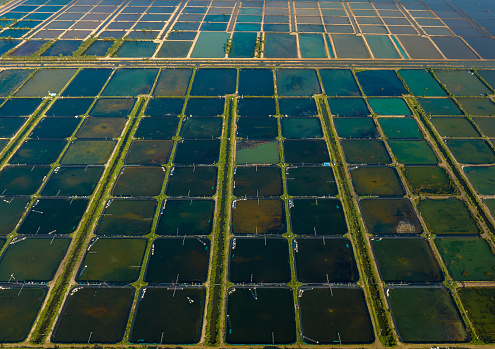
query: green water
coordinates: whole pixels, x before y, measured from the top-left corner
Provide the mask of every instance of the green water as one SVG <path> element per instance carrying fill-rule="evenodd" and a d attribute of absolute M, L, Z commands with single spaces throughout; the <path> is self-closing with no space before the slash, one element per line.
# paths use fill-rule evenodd
<path fill-rule="evenodd" d="M 322 81 L 325 92 L 327 96 L 357 96 L 361 95 L 357 84 L 351 71 L 344 69 L 320 69 L 319 71 Z M 339 80 L 338 84 L 334 83 Z"/>
<path fill-rule="evenodd" d="M 234 177 L 234 195 L 238 197 L 249 196 L 249 197 L 278 196 L 282 195 L 282 177 L 280 167 L 270 167 L 260 166 L 250 167 L 236 167 Z"/>
<path fill-rule="evenodd" d="M 426 141 L 422 140 L 389 140 L 388 142 L 390 147 L 398 162 L 407 165 L 433 165 L 438 163 L 438 160 L 434 152 Z"/>
<path fill-rule="evenodd" d="M 190 79 L 192 75 L 192 69 L 188 68 L 175 68 L 171 69 L 162 69 L 153 92 L 153 96 L 183 96 L 186 94 Z"/>
<path fill-rule="evenodd" d="M 32 69 L 9 69 L 1 72 L 0 75 L 0 97 L 6 97 L 10 95 L 14 91 L 26 80 L 33 71 Z"/>
<path fill-rule="evenodd" d="M 29 234 L 31 235 L 56 233 L 57 234 L 71 234 L 76 230 L 83 215 L 86 210 L 89 201 L 85 199 L 55 199 L 41 198 L 35 203 L 17 231 L 20 234 Z"/>
<path fill-rule="evenodd" d="M 342 138 L 356 138 L 360 139 L 371 138 L 377 138 L 379 134 L 374 122 L 372 118 L 335 118 L 334 123 L 338 136 Z"/>
<path fill-rule="evenodd" d="M 493 183 L 494 184 L 495 167 L 491 166 L 477 166 L 475 167 L 464 167 L 463 169 L 466 175 L 478 193 L 482 195 L 495 195 Z"/>
<path fill-rule="evenodd" d="M 209 166 L 202 166 L 198 167 L 175 167 L 169 178 L 166 191 L 167 195 L 172 196 L 194 197 L 207 196 L 213 196 L 216 191 L 217 167 Z"/>
<path fill-rule="evenodd" d="M 104 170 L 103 166 L 92 166 L 88 167 L 59 167 L 53 172 L 42 191 L 42 195 L 47 196 L 90 196 L 94 191 Z"/>
<path fill-rule="evenodd" d="M 358 167 L 350 171 L 356 193 L 361 196 L 373 195 L 382 196 L 401 196 L 405 194 L 405 192 L 402 186 L 401 182 L 395 169 L 390 167 Z"/>
<path fill-rule="evenodd" d="M 338 192 L 336 181 L 331 167 L 288 167 L 286 170 L 286 177 L 288 194 L 294 196 L 335 196 Z"/>
<path fill-rule="evenodd" d="M 79 139 L 83 138 L 94 139 L 109 139 L 116 138 L 120 136 L 125 125 L 127 120 L 123 118 L 117 117 L 87 117 L 83 122 L 78 131 L 76 135 Z"/>
<path fill-rule="evenodd" d="M 459 163 L 468 164 L 486 164 L 495 163 L 495 154 L 489 143 L 484 140 L 480 139 L 471 139 L 473 140 L 465 139 L 450 139 L 445 142 L 454 156 Z"/>
<path fill-rule="evenodd" d="M 143 41 L 124 41 L 122 45 L 114 55 L 114 57 L 125 58 L 137 58 L 148 57 L 146 58 L 152 57 L 157 47 L 157 44 L 153 42 Z"/>
<path fill-rule="evenodd" d="M 436 117 L 431 119 L 431 121 L 437 130 L 439 134 L 443 137 L 465 138 L 472 137 L 479 137 L 479 134 L 468 119 L 463 117 Z"/>
<path fill-rule="evenodd" d="M 297 58 L 297 40 L 296 36 L 285 33 L 265 33 L 264 58 Z"/>
<path fill-rule="evenodd" d="M 430 232 L 439 235 L 479 234 L 479 229 L 472 217 L 465 203 L 457 199 L 451 198 L 449 199 L 438 199 L 440 200 L 429 199 L 421 200 L 418 205 L 418 209 Z"/>
<path fill-rule="evenodd" d="M 30 195 L 35 194 L 38 189 L 42 184 L 44 179 L 50 170 L 50 166 L 6 166 L 0 173 L 0 193 L 3 195 Z"/>
<path fill-rule="evenodd" d="M 315 100 L 307 98 L 278 98 L 280 114 L 284 116 L 295 117 L 306 117 L 318 115 L 318 111 L 316 107 Z M 272 113 L 275 114 L 275 112 Z"/>
<path fill-rule="evenodd" d="M 28 116 L 33 113 L 34 113 L 41 103 L 41 99 L 37 98 L 11 98 L 4 103 L 0 109 L 0 117 L 7 117 Z"/>
<path fill-rule="evenodd" d="M 374 58 L 379 59 L 398 59 L 402 58 L 395 48 L 391 40 L 388 36 L 382 35 L 366 35 L 366 40 L 373 54 Z"/>
<path fill-rule="evenodd" d="M 370 234 L 386 235 L 407 234 L 420 234 L 423 230 L 420 222 L 409 199 L 381 199 L 363 199 L 359 201 L 360 210 L 367 229 Z"/>
<path fill-rule="evenodd" d="M 257 117 L 255 118 L 239 118 L 237 121 L 237 127 L 236 129 L 238 137 L 248 139 L 265 139 L 276 138 L 278 135 L 278 127 L 276 118 L 263 118 Z"/>
<path fill-rule="evenodd" d="M 76 140 L 70 144 L 61 161 L 61 164 L 68 165 L 76 165 L 99 164 L 105 164 L 109 158 L 117 142 L 115 141 L 107 141 L 99 140 L 95 141 L 85 140 Z"/>
<path fill-rule="evenodd" d="M 159 69 L 151 69 L 123 68 L 115 71 L 105 88 L 102 92 L 102 96 L 136 96 L 142 94 L 149 94 L 154 83 L 158 70 Z"/>
<path fill-rule="evenodd" d="M 393 115 L 402 115 L 407 116 L 411 115 L 411 111 L 404 100 L 400 98 L 369 98 L 368 101 L 374 113 L 384 116 Z"/>
<path fill-rule="evenodd" d="M 275 164 L 280 161 L 279 156 L 278 142 L 275 140 L 238 140 L 236 149 L 236 164 Z"/>
<path fill-rule="evenodd" d="M 173 146 L 173 141 L 169 140 L 133 140 L 130 146 L 125 159 L 125 164 L 159 165 L 167 163 Z"/>
<path fill-rule="evenodd" d="M 139 167 L 125 166 L 122 170 L 114 186 L 112 193 L 116 196 L 135 196 L 139 197 L 148 196 L 155 196 L 159 194 L 165 177 L 165 172 L 163 167 Z"/>
<path fill-rule="evenodd" d="M 100 219 L 95 233 L 99 235 L 145 235 L 151 232 L 152 222 L 157 204 L 155 200 L 128 200 L 114 199 L 114 200 L 107 202 L 105 210 Z"/>
<path fill-rule="evenodd" d="M 48 291 L 47 287 L 22 287 L 22 292 L 20 287 L 12 287 L 10 288 L 4 288 L 0 290 L 0 312 L 2 315 L 0 318 L 0 325 L 2 329 L 0 336 L 0 342 L 22 342 L 28 335 L 42 305 L 45 297 Z"/>
<path fill-rule="evenodd" d="M 375 259 L 377 263 L 382 280 L 386 282 L 409 282 L 413 283 L 418 282 L 442 282 L 444 278 L 439 264 L 435 258 L 434 254 L 426 239 L 420 238 L 382 238 L 378 239 L 374 238 L 371 242 Z"/>
<path fill-rule="evenodd" d="M 342 140 L 341 144 L 347 164 L 386 164 L 392 162 L 383 142 L 380 140 Z"/>
<path fill-rule="evenodd" d="M 449 272 L 453 279 L 457 281 L 493 281 L 495 278 L 495 256 L 491 250 L 490 245 L 483 238 L 443 238 L 434 240 Z"/>
<path fill-rule="evenodd" d="M 120 341 L 123 337 L 134 294 L 134 289 L 126 287 L 113 287 L 109 288 L 91 287 L 80 287 L 72 290 L 65 304 L 65 307 L 58 320 L 56 328 L 51 337 L 52 341 L 56 343 L 115 343 Z"/>
<path fill-rule="evenodd" d="M 29 165 L 46 164 L 50 164 L 56 161 L 64 147 L 66 142 L 65 140 L 27 140 L 20 147 L 10 160 L 10 164 L 25 164 Z"/>
<path fill-rule="evenodd" d="M 206 293 L 204 288 L 195 287 L 179 288 L 164 288 L 146 287 L 142 291 L 134 318 L 134 322 L 131 331 L 129 339 L 130 343 L 183 344 L 193 344 L 198 342 L 201 337 L 201 328 L 206 297 Z"/>
<path fill-rule="evenodd" d="M 370 113 L 366 104 L 362 98 L 328 98 L 328 103 L 332 114 L 337 116 L 346 117 L 364 117 L 369 115 Z"/>
<path fill-rule="evenodd" d="M 455 184 L 443 168 L 434 166 L 405 166 L 404 172 L 405 178 L 413 193 L 417 195 L 449 195 L 457 193 L 457 189 Z"/>
<path fill-rule="evenodd" d="M 86 251 L 86 254 L 76 275 L 76 280 L 80 282 L 124 282 L 128 283 L 136 281 L 140 273 L 147 242 L 146 239 L 132 238 L 96 238 L 91 241 Z"/>
<path fill-rule="evenodd" d="M 399 74 L 405 82 L 409 89 L 414 95 L 419 96 L 424 96 L 439 97 L 446 96 L 446 93 L 441 86 L 428 71 L 416 69 L 399 69 Z"/>
<path fill-rule="evenodd" d="M 214 200 L 200 200 L 196 199 L 186 200 L 179 200 L 169 199 L 164 202 L 164 206 L 156 230 L 156 234 L 163 235 L 209 235 L 212 229 L 215 204 Z"/>
<path fill-rule="evenodd" d="M 230 33 L 220 32 L 201 32 L 197 40 L 191 55 L 192 58 L 223 58 L 225 55 L 225 45 L 230 37 Z"/>
<path fill-rule="evenodd" d="M 351 243 L 348 239 L 342 238 L 334 238 L 322 237 L 320 238 L 297 238 L 294 242 L 294 253 L 297 279 L 301 282 L 306 283 L 350 282 L 355 282 L 359 279 L 359 275 Z"/>
<path fill-rule="evenodd" d="M 286 232 L 284 208 L 282 201 L 277 199 L 253 199 L 251 200 L 235 200 L 232 212 L 232 225 L 231 229 L 234 234 L 247 234 L 251 235 L 266 234 L 275 234 L 280 235 Z"/>
<path fill-rule="evenodd" d="M 371 319 L 367 307 L 365 298 L 362 289 L 355 287 L 301 287 L 298 292 L 299 296 L 300 315 L 303 339 L 306 344 L 315 344 L 315 340 L 320 344 L 340 345 L 340 343 L 345 344 L 359 344 L 372 343 L 375 339 Z"/>
<path fill-rule="evenodd" d="M 291 139 L 308 138 L 323 138 L 323 132 L 318 118 L 281 118 L 281 125 L 282 135 L 287 138 Z"/>
<path fill-rule="evenodd" d="M 206 281 L 208 273 L 208 267 L 210 255 L 210 240 L 205 238 L 188 237 L 160 238 L 154 240 L 144 280 L 151 283 L 202 283 Z"/>
<path fill-rule="evenodd" d="M 495 315 L 493 310 L 495 299 L 495 289 L 491 287 L 468 287 L 458 289 L 458 293 L 464 307 L 467 315 L 475 329 L 477 334 L 481 340 L 487 343 L 491 343 L 495 342 Z"/>
<path fill-rule="evenodd" d="M 289 344 L 295 342 L 296 338 L 296 329 L 294 315 L 294 304 L 292 290 L 287 287 L 258 287 L 254 288 L 242 287 L 232 287 L 228 291 L 226 322 L 226 342 L 230 344 Z"/>
<path fill-rule="evenodd" d="M 283 143 L 285 163 L 312 164 L 329 162 L 330 160 L 326 144 L 324 140 L 284 140 Z"/>
<path fill-rule="evenodd" d="M 76 72 L 78 70 L 74 68 L 45 68 L 37 71 L 31 79 L 30 79 L 17 91 L 15 95 L 21 97 L 27 97 L 48 96 L 48 92 L 55 93 L 59 93 L 63 87 Z"/>
<path fill-rule="evenodd" d="M 15 227 L 18 221 L 21 217 L 26 207 L 31 200 L 27 198 L 23 198 L 5 197 L 0 202 L 0 219 L 2 223 L 0 226 L 0 235 L 5 235 L 11 233 Z"/>
<path fill-rule="evenodd" d="M 463 113 L 451 99 L 445 98 L 416 98 L 424 112 L 428 115 L 463 115 Z"/>
<path fill-rule="evenodd" d="M 467 341 L 469 337 L 452 297 L 447 289 L 439 287 L 395 287 L 387 289 L 388 296 L 387 299 L 391 307 L 393 318 L 399 334 L 401 341 L 408 343 L 460 342 Z"/>
<path fill-rule="evenodd" d="M 470 115 L 483 116 L 495 116 L 495 104 L 492 100 L 488 99 L 477 99 L 459 98 L 458 101 L 466 114 Z"/>
<path fill-rule="evenodd" d="M 17 237 L 11 243 L 3 255 L 0 264 L 0 280 L 4 282 L 28 282 L 32 281 L 41 282 L 47 282 L 52 280 L 58 268 L 68 249 L 71 239 L 67 238 L 54 238 L 50 237 L 42 238 L 26 238 L 24 239 Z"/>
<path fill-rule="evenodd" d="M 237 283 L 280 283 L 289 282 L 291 278 L 289 248 L 286 238 L 233 238 L 230 250 L 229 271 L 228 276 L 230 282 Z"/>
<path fill-rule="evenodd" d="M 181 136 L 186 139 L 212 139 L 220 137 L 222 133 L 223 119 L 218 117 L 194 117 L 192 118 L 186 118 L 183 122 L 181 129 Z"/>
<path fill-rule="evenodd" d="M 299 40 L 301 55 L 302 58 L 326 58 L 325 43 L 321 34 L 299 34 Z"/>
<path fill-rule="evenodd" d="M 395 117 L 391 118 L 379 117 L 378 122 L 384 133 L 387 138 L 396 139 L 418 138 L 422 138 L 422 134 L 419 128 L 417 123 L 414 118 L 403 118 Z"/>
<path fill-rule="evenodd" d="M 321 89 L 319 84 L 317 75 L 315 70 L 309 69 L 279 69 L 276 71 L 277 91 L 280 96 L 310 96 L 321 93 Z"/>
<path fill-rule="evenodd" d="M 435 70 L 434 73 L 437 77 L 447 88 L 449 92 L 456 96 L 477 96 L 489 94 L 492 92 L 470 71 L 468 70 Z"/>
<path fill-rule="evenodd" d="M 136 99 L 132 98 L 99 98 L 95 103 L 89 114 L 96 117 L 123 117 L 129 115 L 133 108 L 135 103 Z"/>
<path fill-rule="evenodd" d="M 495 137 L 495 120 L 494 118 L 486 117 L 473 117 L 472 119 L 474 122 L 480 129 L 485 136 L 490 137 Z"/>
<path fill-rule="evenodd" d="M 290 220 L 293 234 L 301 235 L 344 235 L 348 231 L 342 206 L 342 204 L 339 199 L 318 199 L 292 199 L 293 206 L 290 209 Z"/>

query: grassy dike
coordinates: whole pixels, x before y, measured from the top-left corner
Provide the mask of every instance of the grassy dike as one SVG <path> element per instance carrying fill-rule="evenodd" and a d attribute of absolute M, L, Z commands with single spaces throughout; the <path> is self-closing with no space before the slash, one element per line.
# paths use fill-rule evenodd
<path fill-rule="evenodd" d="M 342 155 L 337 145 L 337 139 L 331 124 L 329 109 L 324 98 L 317 98 L 317 105 L 324 122 L 323 128 L 328 137 L 328 143 L 335 166 L 333 167 L 338 184 L 342 202 L 345 208 L 347 218 L 351 237 L 356 247 L 356 256 L 362 269 L 364 283 L 370 304 L 377 329 L 377 334 L 381 343 L 386 346 L 393 346 L 397 345 L 391 325 L 390 315 L 381 291 L 379 279 L 373 268 L 373 262 L 370 256 L 371 252 L 369 250 L 365 240 L 364 229 L 359 219 L 360 215 L 354 201 L 350 182 L 346 174 L 345 165 Z"/>
<path fill-rule="evenodd" d="M 108 166 L 102 178 L 100 186 L 95 193 L 84 218 L 78 231 L 74 238 L 75 239 L 73 247 L 69 253 L 66 263 L 62 272 L 57 279 L 55 284 L 43 309 L 31 338 L 31 344 L 40 344 L 44 342 L 50 330 L 58 315 L 68 289 L 73 272 L 80 261 L 87 240 L 100 213 L 104 207 L 104 202 L 102 199 L 111 188 L 114 179 L 118 175 L 119 165 L 123 160 L 125 154 L 124 150 L 130 138 L 130 130 L 135 126 L 137 118 L 134 116 L 139 115 L 143 105 L 143 101 L 140 97 L 136 103 L 129 117 L 129 121 L 112 157 L 108 162 Z"/>
<path fill-rule="evenodd" d="M 226 271 L 225 267 L 227 246 L 226 234 L 230 228 L 230 197 L 233 169 L 233 141 L 235 138 L 234 128 L 236 107 L 235 97 L 227 96 L 226 105 L 224 113 L 224 131 L 222 135 L 218 170 L 217 213 L 217 217 L 216 224 L 213 229 L 213 249 L 212 262 L 210 266 L 209 287 L 209 298 L 207 306 L 207 311 L 206 344 L 210 346 L 218 346 L 222 342 L 223 330 L 223 313 L 225 289 L 224 279 Z"/>

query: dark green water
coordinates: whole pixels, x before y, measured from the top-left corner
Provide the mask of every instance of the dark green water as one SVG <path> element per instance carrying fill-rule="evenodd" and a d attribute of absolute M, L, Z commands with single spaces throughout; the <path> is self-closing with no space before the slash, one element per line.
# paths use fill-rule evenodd
<path fill-rule="evenodd" d="M 105 288 L 91 287 L 77 287 L 72 290 L 57 323 L 56 328 L 52 335 L 52 341 L 56 343 L 115 343 L 120 341 L 123 336 L 132 303 L 134 292 L 134 288 L 120 287 Z"/>
<path fill-rule="evenodd" d="M 152 222 L 156 207 L 157 204 L 155 200 L 124 200 L 116 199 L 109 202 L 107 202 L 105 210 L 100 219 L 98 226 L 96 230 L 96 234 L 101 235 L 145 235 L 151 232 Z"/>
<path fill-rule="evenodd" d="M 50 237 L 42 238 L 24 238 L 16 237 L 8 247 L 2 257 L 0 264 L 0 280 L 4 282 L 28 282 L 32 281 L 41 282 L 47 282 L 52 280 L 58 268 L 68 249 L 71 239 L 67 238 L 54 238 Z"/>
<path fill-rule="evenodd" d="M 386 235 L 405 234 L 421 234 L 423 230 L 420 222 L 409 199 L 382 199 L 363 199 L 359 201 L 360 209 L 367 229 L 370 234 Z"/>
<path fill-rule="evenodd" d="M 244 235 L 245 234 L 251 235 L 266 234 L 275 234 L 279 235 L 285 233 L 286 229 L 285 224 L 285 215 L 282 201 L 277 199 L 253 199 L 249 200 L 237 200 L 234 202 L 234 206 L 232 214 L 232 232 L 237 235 L 238 234 Z"/>
<path fill-rule="evenodd" d="M 216 190 L 216 184 L 218 167 L 210 166 L 200 166 L 196 167 L 174 167 L 169 178 L 166 191 L 167 195 L 172 196 L 194 197 L 207 196 L 211 196 L 215 194 Z"/>
<path fill-rule="evenodd" d="M 355 282 L 359 279 L 359 275 L 351 243 L 348 239 L 342 238 L 336 238 L 320 237 L 318 238 L 298 238 L 294 240 L 294 253 L 297 279 L 304 283 L 318 283 L 341 282 Z"/>
<path fill-rule="evenodd" d="M 435 258 L 433 252 L 426 239 L 420 238 L 372 238 L 371 243 L 382 281 L 395 283 L 402 282 L 442 282 L 444 277 L 439 264 Z"/>
<path fill-rule="evenodd" d="M 280 283 L 289 282 L 291 278 L 289 251 L 289 247 L 286 238 L 250 238 L 233 238 L 231 241 L 229 271 L 229 281 L 236 283 Z"/>
<path fill-rule="evenodd" d="M 151 283 L 202 283 L 206 281 L 208 273 L 208 267 L 210 255 L 210 240 L 206 238 L 186 237 L 160 238 L 154 240 L 144 280 Z"/>
<path fill-rule="evenodd" d="M 296 340 L 294 312 L 294 304 L 292 290 L 287 287 L 258 287 L 254 288 L 242 287 L 233 287 L 228 290 L 228 297 L 226 321 L 226 342 L 232 344 L 288 344 L 292 343 Z"/>
<path fill-rule="evenodd" d="M 204 288 L 195 287 L 171 288 L 147 287 L 142 291 L 134 318 L 132 328 L 129 339 L 131 343 L 180 344 L 192 344 L 197 343 L 200 339 L 206 293 Z"/>
<path fill-rule="evenodd" d="M 83 215 L 86 210 L 88 203 L 88 199 L 54 199 L 40 198 L 31 209 L 18 230 L 18 234 L 48 234 L 52 233 L 61 234 L 70 234 L 76 230 Z"/>
<path fill-rule="evenodd" d="M 308 344 L 328 344 L 332 345 L 347 344 L 358 344 L 372 343 L 374 340 L 374 333 L 363 292 L 360 288 L 354 287 L 343 288 L 335 287 L 301 287 L 299 290 L 299 301 L 301 322 L 303 338 L 304 342 Z"/>
<path fill-rule="evenodd" d="M 145 239 L 135 238 L 96 238 L 91 241 L 87 249 L 86 254 L 76 275 L 76 280 L 80 282 L 124 282 L 128 283 L 136 281 L 140 273 L 147 242 Z"/>
<path fill-rule="evenodd" d="M 467 332 L 453 300 L 448 290 L 440 287 L 395 287 L 387 289 L 388 296 L 387 299 L 391 307 L 393 318 L 399 334 L 401 341 L 408 343 L 464 342 L 468 340 L 469 336 Z"/>

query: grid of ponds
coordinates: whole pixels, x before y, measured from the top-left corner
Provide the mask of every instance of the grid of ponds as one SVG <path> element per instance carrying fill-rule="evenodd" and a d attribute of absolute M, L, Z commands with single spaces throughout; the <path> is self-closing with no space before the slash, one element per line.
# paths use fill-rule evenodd
<path fill-rule="evenodd" d="M 49 1 L 23 0 L 0 11 L 0 54 L 11 57 L 41 56 L 51 58 L 86 55 L 102 57 L 170 59 L 169 58 L 228 58 L 371 59 L 495 59 L 494 39 L 495 29 L 492 4 L 484 1 L 482 9 L 473 10 L 463 1 L 399 1 L 373 0 L 365 1 L 335 0 L 299 1 L 249 0 L 238 3 L 232 0 L 154 0 L 145 2 L 141 0 L 124 1 L 120 0 L 53 0 Z"/>
<path fill-rule="evenodd" d="M 488 217 L 494 203 L 490 177 L 495 160 L 492 119 L 495 115 L 493 70 L 363 70 L 359 69 L 143 68 L 43 68 L 35 69 L 7 69 L 0 72 L 0 128 L 2 139 L 0 182 L 0 233 L 6 237 L 0 260 L 0 280 L 9 290 L 27 286 L 45 291 L 31 297 L 34 309 L 18 310 L 35 317 L 43 299 L 65 267 L 64 258 L 82 252 L 72 275 L 76 283 L 60 301 L 64 306 L 50 338 L 55 343 L 192 344 L 204 343 L 212 312 L 206 306 L 215 296 L 211 271 L 217 272 L 216 250 L 225 269 L 217 310 L 222 343 L 272 345 L 293 344 L 364 344 L 376 342 L 379 330 L 357 255 L 357 241 L 362 238 L 379 273 L 379 285 L 390 308 L 399 339 L 404 342 L 467 342 L 475 334 L 490 342 L 489 326 L 475 312 L 467 318 L 459 304 L 469 307 L 477 296 L 462 287 L 458 294 L 441 286 L 446 279 L 461 283 L 494 281 L 495 258 L 485 224 L 477 218 L 474 204 L 466 199 L 458 180 L 464 179 Z M 352 231 L 350 198 L 366 231 L 360 237 Z M 28 321 L 22 333 L 0 335 L 1 342 L 23 341 L 32 330 Z M 416 309 L 431 307 L 437 327 L 432 327 Z M 425 293 L 438 300 L 434 307 L 424 300 Z M 451 165 L 461 170 L 459 179 Z M 348 181 L 351 196 L 343 189 Z M 349 322 L 349 313 L 359 314 Z M 429 337 L 420 337 L 426 329 Z"/>

